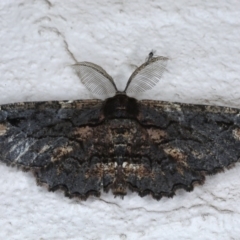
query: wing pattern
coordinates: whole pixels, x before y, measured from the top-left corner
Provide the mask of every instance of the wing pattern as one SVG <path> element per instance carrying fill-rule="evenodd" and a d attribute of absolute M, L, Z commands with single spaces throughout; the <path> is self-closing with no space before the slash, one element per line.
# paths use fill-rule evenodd
<path fill-rule="evenodd" d="M 15 165 L 27 170 L 33 170 L 37 178 L 38 183 L 47 183 L 51 191 L 60 188 L 65 188 L 66 194 L 74 192 L 72 184 L 77 181 L 81 181 L 73 174 L 80 173 L 79 178 L 84 177 L 84 173 L 88 164 L 87 161 L 90 148 L 85 150 L 83 147 L 87 148 L 87 144 L 83 146 L 82 141 L 78 141 L 73 138 L 73 132 L 78 126 L 95 125 L 103 121 L 101 110 L 102 101 L 98 100 L 84 100 L 82 101 L 42 102 L 35 102 L 5 105 L 1 106 L 0 117 L 0 159 L 8 165 Z M 92 182 L 91 191 L 98 191 L 97 186 L 94 186 L 95 176 L 88 180 Z M 88 192 L 86 183 L 81 189 L 80 194 Z M 74 176 L 77 179 L 73 180 Z"/>
<path fill-rule="evenodd" d="M 189 191 L 193 189 L 194 183 L 202 184 L 205 179 L 205 175 L 217 173 L 229 167 L 239 160 L 240 156 L 240 110 L 226 107 L 208 106 L 173 103 L 154 101 L 145 101 L 139 103 L 140 112 L 138 119 L 143 126 L 147 129 L 151 129 L 149 137 L 150 137 L 157 149 L 162 149 L 164 153 L 159 159 L 159 153 L 155 157 L 151 158 L 152 164 L 155 164 L 154 170 L 155 172 L 154 180 L 160 184 L 154 184 L 154 181 L 149 181 L 144 191 L 157 192 L 161 196 L 163 195 L 170 196 L 174 194 L 175 189 L 179 188 L 183 188 Z"/>

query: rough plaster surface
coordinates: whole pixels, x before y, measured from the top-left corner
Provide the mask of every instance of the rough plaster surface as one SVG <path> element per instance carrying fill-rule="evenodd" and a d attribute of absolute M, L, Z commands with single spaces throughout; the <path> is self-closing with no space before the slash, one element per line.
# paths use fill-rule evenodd
<path fill-rule="evenodd" d="M 40 1 L 29 0 L 9 1 L 0 1 L 0 44 L 1 48 L 0 63 L 0 104 L 22 101 L 30 101 L 92 98 L 91 94 L 87 91 L 69 66 L 77 61 L 91 61 L 104 67 L 115 79 L 119 89 L 123 89 L 129 76 L 136 66 L 142 63 L 149 51 L 153 49 L 157 50 L 157 54 L 169 57 L 168 70 L 159 84 L 152 90 L 143 95 L 138 95 L 134 97 L 185 102 L 240 107 L 240 2 L 236 0 L 222 1 L 214 1 L 160 0 L 124 1 L 91 0 L 86 2 L 77 0 L 63 1 L 44 0 Z M 33 175 L 0 164 L 0 239 L 139 239 L 240 239 L 240 209 L 240 163 L 234 168 L 217 175 L 207 177 L 205 185 L 196 187 L 191 193 L 179 190 L 173 199 L 164 198 L 158 202 L 149 197 L 141 198 L 134 193 L 130 193 L 123 199 L 115 198 L 110 194 L 103 193 L 100 199 L 92 197 L 85 202 L 64 197 L 62 192 L 49 193 L 45 188 L 36 186 Z"/>

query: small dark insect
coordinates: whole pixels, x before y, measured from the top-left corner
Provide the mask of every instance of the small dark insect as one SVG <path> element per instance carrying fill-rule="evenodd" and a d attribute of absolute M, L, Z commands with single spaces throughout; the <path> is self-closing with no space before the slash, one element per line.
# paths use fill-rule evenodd
<path fill-rule="evenodd" d="M 47 184 L 51 191 L 62 188 L 68 197 L 76 196 L 85 199 L 90 195 L 99 196 L 101 188 L 105 191 L 111 190 L 115 196 L 125 196 L 128 188 L 139 193 L 140 197 L 151 194 L 155 199 L 159 199 L 163 196 L 172 197 L 177 189 L 182 188 L 188 191 L 193 190 L 194 183 L 203 184 L 206 174 L 215 174 L 239 160 L 240 154 L 240 110 L 234 108 L 185 104 L 146 100 L 139 101 L 126 95 L 131 92 L 143 92 L 154 87 L 161 77 L 165 68 L 168 59 L 164 57 L 155 57 L 150 53 L 148 59 L 132 73 L 123 92 L 119 92 L 111 76 L 99 66 L 88 62 L 82 62 L 73 66 L 81 80 L 92 93 L 115 95 L 105 100 L 88 100 L 18 103 L 1 106 L 0 115 L 0 160 L 9 165 L 18 166 L 25 170 L 32 170 L 36 176 L 38 184 Z"/>

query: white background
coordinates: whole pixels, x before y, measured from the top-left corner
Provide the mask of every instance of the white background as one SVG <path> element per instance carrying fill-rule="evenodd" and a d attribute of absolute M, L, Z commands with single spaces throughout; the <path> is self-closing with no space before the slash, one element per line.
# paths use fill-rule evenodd
<path fill-rule="evenodd" d="M 70 99 L 84 99 L 93 97 L 80 82 L 73 70 L 69 66 L 77 61 L 90 61 L 100 65 L 114 78 L 119 89 L 123 89 L 131 72 L 144 61 L 148 53 L 153 49 L 157 50 L 157 55 L 170 57 L 167 70 L 160 83 L 152 90 L 143 95 L 133 96 L 140 99 L 144 98 L 182 102 L 240 107 L 240 2 L 236 0 L 221 1 L 179 0 L 140 1 L 75 0 L 65 1 L 31 0 L 7 1 L 1 0 L 0 7 L 0 104 L 23 101 L 57 100 Z M 191 194 L 179 189 L 173 199 L 164 198 L 159 201 L 153 200 L 150 196 L 141 198 L 135 193 L 130 192 L 124 199 L 114 198 L 111 193 L 103 193 L 100 199 L 91 196 L 86 202 L 65 198 L 61 191 L 50 193 L 46 188 L 36 186 L 34 177 L 29 173 L 0 164 L 0 239 L 135 239 L 239 239 L 240 233 L 240 163 L 231 169 L 219 174 L 207 177 L 205 185 L 196 187 Z"/>

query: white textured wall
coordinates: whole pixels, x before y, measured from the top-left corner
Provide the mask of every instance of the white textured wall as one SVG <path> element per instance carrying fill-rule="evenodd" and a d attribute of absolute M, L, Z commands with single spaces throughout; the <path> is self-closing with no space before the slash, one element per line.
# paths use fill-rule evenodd
<path fill-rule="evenodd" d="M 239 0 L 217 1 L 158 0 L 126 1 L 91 0 L 87 1 L 19 0 L 13 1 L 1 0 L 0 5 L 0 104 L 22 101 L 29 101 L 92 98 L 91 94 L 86 90 L 69 66 L 76 61 L 91 61 L 104 67 L 115 79 L 119 88 L 123 89 L 125 84 L 135 65 L 142 63 L 149 51 L 155 49 L 158 55 L 170 57 L 168 69 L 162 80 L 155 88 L 144 95 L 134 96 L 138 98 L 147 98 L 164 100 L 240 107 L 240 4 Z M 191 193 L 179 190 L 173 199 L 164 198 L 158 202 L 149 197 L 141 198 L 134 193 L 130 193 L 122 200 L 104 192 L 100 199 L 92 197 L 85 202 L 64 197 L 62 192 L 49 193 L 45 188 L 36 186 L 33 175 L 0 164 L 0 239 L 137 239 L 239 239 L 240 233 L 240 164 L 224 173 L 207 177 L 205 185 L 196 187 Z"/>

